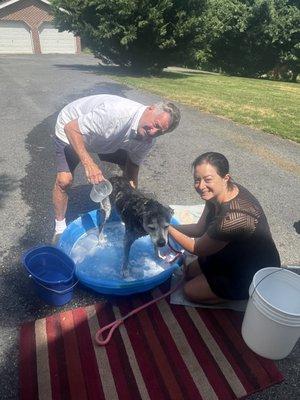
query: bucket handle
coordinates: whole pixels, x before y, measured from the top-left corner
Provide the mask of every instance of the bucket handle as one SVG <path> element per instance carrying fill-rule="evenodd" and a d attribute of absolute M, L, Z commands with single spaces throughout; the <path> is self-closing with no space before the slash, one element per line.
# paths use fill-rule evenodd
<path fill-rule="evenodd" d="M 283 267 L 278 267 L 279 269 L 275 271 L 273 271 L 267 275 L 262 278 L 257 284 L 254 288 L 250 296 L 251 299 L 253 295 L 257 288 L 263 280 L 270 276 L 283 270 L 284 270 L 288 269 Z"/>
<path fill-rule="evenodd" d="M 70 287 L 66 289 L 62 290 L 56 290 L 48 287 L 42 284 L 31 275 L 29 275 L 29 278 L 33 279 L 35 283 L 47 290 L 53 292 L 57 294 L 63 294 L 67 293 L 75 287 L 79 282 L 79 280 L 78 280 Z"/>

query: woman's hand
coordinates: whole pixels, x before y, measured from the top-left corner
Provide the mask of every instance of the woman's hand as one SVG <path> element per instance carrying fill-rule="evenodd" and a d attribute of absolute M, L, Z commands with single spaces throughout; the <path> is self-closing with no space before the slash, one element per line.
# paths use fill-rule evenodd
<path fill-rule="evenodd" d="M 186 250 L 190 253 L 195 254 L 193 255 L 201 256 L 205 257 L 216 253 L 226 246 L 229 243 L 227 242 L 216 240 L 211 238 L 205 233 L 199 238 L 194 239 L 187 236 L 180 232 L 174 227 L 171 224 L 168 229 L 168 232 L 177 243 Z"/>
<path fill-rule="evenodd" d="M 189 237 L 177 230 L 174 226 L 170 225 L 169 224 L 168 231 L 168 232 L 177 243 L 187 251 L 193 254 L 194 254 L 195 241 L 194 239 Z"/>

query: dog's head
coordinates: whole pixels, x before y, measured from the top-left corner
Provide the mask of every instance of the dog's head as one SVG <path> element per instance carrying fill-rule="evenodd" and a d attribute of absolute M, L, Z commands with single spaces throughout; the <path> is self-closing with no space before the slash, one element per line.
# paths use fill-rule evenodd
<path fill-rule="evenodd" d="M 144 213 L 143 214 L 143 227 L 146 232 L 150 237 L 154 245 L 158 247 L 164 247 L 167 243 L 167 233 L 171 218 L 174 212 L 171 208 L 163 205 L 155 201 L 153 201 L 148 204 Z"/>

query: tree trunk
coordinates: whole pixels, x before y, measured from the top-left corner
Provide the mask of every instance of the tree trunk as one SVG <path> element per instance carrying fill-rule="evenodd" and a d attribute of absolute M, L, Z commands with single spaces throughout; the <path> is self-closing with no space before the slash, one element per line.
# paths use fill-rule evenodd
<path fill-rule="evenodd" d="M 297 81 L 298 73 L 299 75 L 298 71 L 292 71 L 292 77 L 291 81 L 296 83 Z"/>

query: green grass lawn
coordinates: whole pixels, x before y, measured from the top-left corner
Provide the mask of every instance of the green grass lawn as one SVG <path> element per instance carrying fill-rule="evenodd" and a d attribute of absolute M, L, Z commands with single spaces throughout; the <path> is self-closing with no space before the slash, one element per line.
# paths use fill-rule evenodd
<path fill-rule="evenodd" d="M 177 101 L 216 115 L 225 117 L 239 123 L 263 130 L 300 143 L 300 83 L 280 82 L 256 79 L 234 77 L 197 71 L 193 71 L 172 68 L 165 70 L 160 77 L 152 77 L 138 76 L 115 72 L 108 75 L 122 83 L 159 94 L 163 98 Z"/>

